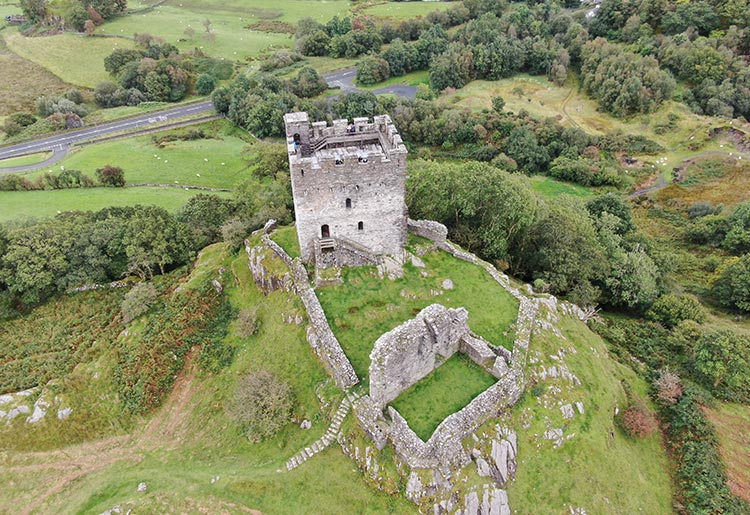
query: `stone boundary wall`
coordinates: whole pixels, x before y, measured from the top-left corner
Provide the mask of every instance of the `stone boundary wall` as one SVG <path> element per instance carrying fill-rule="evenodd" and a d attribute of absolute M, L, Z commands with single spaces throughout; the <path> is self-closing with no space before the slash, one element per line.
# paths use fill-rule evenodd
<path fill-rule="evenodd" d="M 347 389 L 358 383 L 359 379 L 329 325 L 322 307 L 314 291 L 309 282 L 306 269 L 299 259 L 294 260 L 267 234 L 262 234 L 261 239 L 262 243 L 268 246 L 289 268 L 296 293 L 301 299 L 306 311 L 311 325 L 307 328 L 307 336 L 308 342 L 340 388 Z"/>

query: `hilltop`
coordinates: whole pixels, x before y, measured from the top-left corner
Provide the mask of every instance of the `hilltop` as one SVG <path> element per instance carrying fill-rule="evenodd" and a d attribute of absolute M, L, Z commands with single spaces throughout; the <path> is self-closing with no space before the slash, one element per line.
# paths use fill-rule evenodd
<path fill-rule="evenodd" d="M 414 513 L 417 508 L 403 498 L 404 478 L 399 478 L 390 448 L 371 456 L 382 468 L 359 471 L 335 443 L 290 472 L 279 472 L 287 460 L 325 434 L 343 398 L 305 340 L 306 315 L 298 298 L 284 287 L 263 295 L 252 279 L 246 253 L 232 254 L 223 243 L 204 249 L 189 273 L 176 272 L 165 278 L 161 298 L 167 309 L 155 309 L 124 326 L 117 313 L 111 313 L 110 337 L 98 339 L 70 372 L 59 374 L 57 383 L 74 414 L 64 421 L 49 416 L 34 426 L 27 439 L 15 439 L 33 426 L 19 416 L 1 432 L 4 444 L 2 480 L 7 487 L 0 509 L 27 506 L 26 514 L 53 511 L 100 513 L 117 505 L 133 510 L 190 513 L 223 509 L 230 513 L 312 513 L 324 506 L 327 513 Z M 571 506 L 598 513 L 666 513 L 671 503 L 665 457 L 657 434 L 641 441 L 626 436 L 614 423 L 615 409 L 627 406 L 629 396 L 645 396 L 646 385 L 626 367 L 611 360 L 601 340 L 577 320 L 549 303 L 531 339 L 528 374 L 532 385 L 515 408 L 481 427 L 477 435 L 491 435 L 498 424 L 515 428 L 518 435 L 517 475 L 508 488 L 510 506 L 520 513 L 557 513 Z M 411 317 L 414 310 L 437 299 L 468 306 L 473 330 L 501 344 L 507 342 L 513 319 L 498 314 L 515 311 L 514 304 L 481 269 L 435 250 L 423 255 L 424 269 L 407 265 L 403 279 L 377 279 L 377 270 L 353 269 L 343 274 L 343 284 L 319 289 L 327 315 L 341 341 L 355 341 L 346 332 L 356 330 L 364 347 L 381 331 Z M 228 302 L 234 315 L 222 319 L 227 333 L 212 331 L 211 336 L 177 352 L 185 364 L 176 368 L 176 382 L 160 407 L 129 415 L 117 385 L 117 349 L 126 346 L 136 354 L 149 345 L 143 331 L 148 325 L 168 323 L 169 307 L 195 291 L 197 304 Z M 294 395 L 293 419 L 278 434 L 260 443 L 249 443 L 227 411 L 239 375 L 265 368 L 290 385 Z M 98 302 L 101 295 L 121 297 L 122 293 L 81 292 L 60 299 L 56 315 Z M 428 387 L 404 400 L 416 420 L 441 392 Z M 351 413 L 341 422 L 343 441 L 355 446 L 368 446 Z M 258 331 L 245 337 L 236 314 L 253 311 Z M 263 261 L 283 278 L 286 265 L 270 251 Z M 277 231 L 277 241 L 294 252 L 293 228 Z M 473 374 L 461 366 L 452 384 L 467 387 L 462 379 Z M 393 294 L 409 300 L 400 311 L 390 309 Z M 487 482 L 466 468 L 467 486 Z M 203 286 L 214 279 L 224 287 L 219 297 L 214 287 Z M 454 282 L 452 291 L 440 288 L 446 278 Z M 579 405 L 571 415 L 560 407 Z M 27 322 L 43 315 L 45 308 L 36 311 Z M 146 492 L 135 491 L 141 482 L 146 483 Z M 411 251 L 425 243 L 412 240 Z M 301 429 L 301 421 L 309 421 L 311 429 Z M 32 394 L 26 402 L 32 405 L 37 394 Z M 41 442 L 49 451 L 38 452 Z M 62 443 L 81 441 L 63 448 Z"/>

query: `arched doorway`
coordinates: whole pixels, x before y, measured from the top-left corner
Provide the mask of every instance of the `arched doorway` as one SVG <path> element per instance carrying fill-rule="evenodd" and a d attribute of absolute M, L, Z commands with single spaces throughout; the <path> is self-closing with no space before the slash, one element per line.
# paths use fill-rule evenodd
<path fill-rule="evenodd" d="M 321 226 L 321 238 L 330 238 L 330 233 L 329 226 L 326 224 L 325 224 Z"/>

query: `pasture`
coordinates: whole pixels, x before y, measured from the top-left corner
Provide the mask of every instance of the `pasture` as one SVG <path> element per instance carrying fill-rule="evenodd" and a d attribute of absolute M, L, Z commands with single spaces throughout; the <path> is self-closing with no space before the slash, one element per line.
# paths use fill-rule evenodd
<path fill-rule="evenodd" d="M 220 139 L 202 139 L 168 142 L 160 146 L 153 141 L 151 136 L 142 136 L 88 145 L 78 149 L 55 166 L 51 171 L 58 171 L 62 168 L 79 170 L 93 178 L 97 169 L 107 165 L 117 166 L 123 168 L 127 184 L 168 184 L 176 186 L 195 186 L 213 188 L 231 189 L 240 180 L 249 174 L 242 152 L 246 144 L 242 139 L 225 135 Z M 23 175 L 32 178 L 51 169 L 44 168 Z"/>
<path fill-rule="evenodd" d="M 200 190 L 188 190 L 177 187 L 142 187 L 108 188 L 98 187 L 94 188 L 55 190 L 29 191 L 18 192 L 12 191 L 0 191 L 0 222 L 18 219 L 51 217 L 60 212 L 74 210 L 95 211 L 111 206 L 157 205 L 174 213 L 193 196 L 200 194 Z M 228 196 L 231 194 L 219 192 L 215 194 Z"/>
<path fill-rule="evenodd" d="M 100 82 L 112 79 L 105 70 L 103 62 L 104 58 L 117 48 L 133 48 L 136 44 L 131 40 L 120 38 L 88 38 L 68 33 L 42 37 L 25 37 L 13 30 L 5 30 L 2 35 L 9 49 L 19 56 L 48 70 L 61 80 L 72 85 L 92 89 Z M 25 86 L 31 82 L 28 77 L 19 77 L 19 84 Z"/>
<path fill-rule="evenodd" d="M 376 16 L 380 18 L 391 19 L 395 21 L 402 21 L 408 19 L 426 15 L 433 11 L 439 10 L 444 11 L 453 6 L 455 3 L 449 2 L 421 1 L 423 2 L 382 2 L 370 7 L 365 8 L 363 12 L 367 15 Z"/>
<path fill-rule="evenodd" d="M 14 29 L 7 29 L 0 33 L 0 69 L 4 70 L 3 77 L 0 81 L 0 97 L 4 98 L 0 105 L 0 117 L 6 116 L 15 112 L 22 111 L 33 112 L 35 108 L 35 101 L 38 96 L 61 94 L 72 87 L 58 77 L 37 63 L 27 60 L 12 52 L 5 43 L 2 34 L 7 34 Z M 4 12 L 0 3 L 0 15 Z"/>

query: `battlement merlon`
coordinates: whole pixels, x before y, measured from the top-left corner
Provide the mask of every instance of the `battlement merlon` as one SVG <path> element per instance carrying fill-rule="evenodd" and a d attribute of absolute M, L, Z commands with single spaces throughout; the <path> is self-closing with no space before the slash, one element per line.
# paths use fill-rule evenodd
<path fill-rule="evenodd" d="M 284 117 L 287 139 L 287 145 L 290 162 L 304 162 L 303 160 L 323 159 L 324 155 L 316 155 L 319 151 L 336 149 L 336 153 L 344 157 L 361 157 L 365 148 L 367 154 L 374 156 L 380 153 L 385 160 L 390 160 L 399 155 L 407 155 L 407 150 L 397 129 L 388 115 L 375 116 L 372 122 L 366 117 L 355 118 L 351 124 L 345 119 L 335 119 L 330 127 L 325 121 L 310 123 L 307 113 L 303 112 L 287 113 Z"/>

